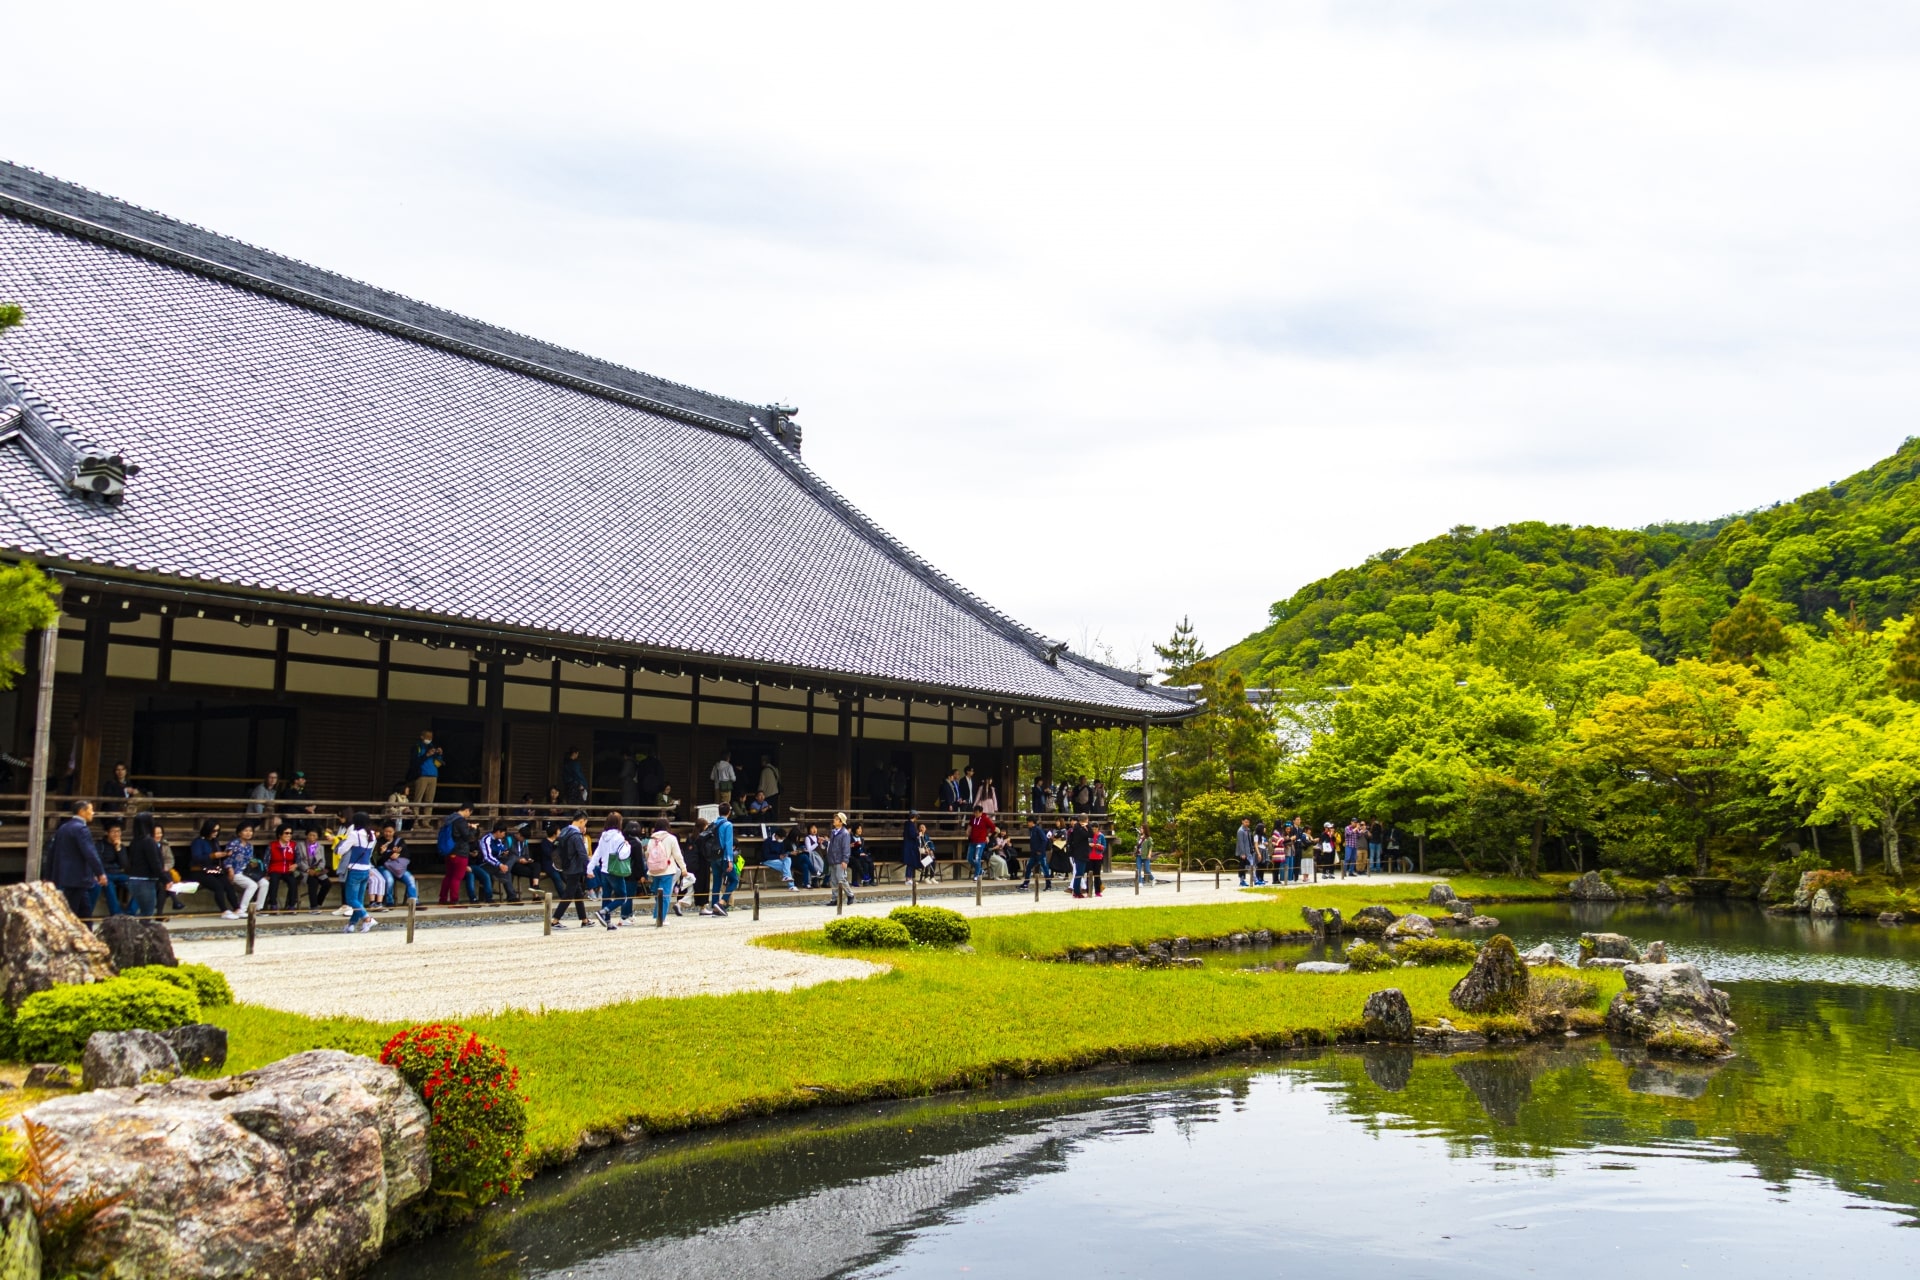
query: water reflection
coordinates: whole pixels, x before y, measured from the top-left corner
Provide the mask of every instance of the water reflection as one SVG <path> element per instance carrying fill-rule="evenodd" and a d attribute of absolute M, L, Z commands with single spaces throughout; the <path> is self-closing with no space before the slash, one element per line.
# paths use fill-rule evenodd
<path fill-rule="evenodd" d="M 946 1276 L 962 1270 L 995 1275 L 1357 1275 L 1386 1267 L 1422 1276 L 1635 1273 L 1908 1275 L 1920 1261 L 1920 1159 L 1912 1117 L 1920 1113 L 1920 1016 L 1912 991 L 1883 984 L 1746 980 L 1730 981 L 1741 1054 L 1726 1064 L 1684 1064 L 1590 1037 L 1446 1059 L 1387 1048 L 1104 1073 L 955 1097 L 821 1113 L 619 1150 L 535 1184 L 524 1202 L 462 1234 L 426 1241 L 388 1259 L 376 1273 L 391 1280 L 499 1280 L 551 1276 Z M 1680 955 L 1726 957 L 1709 972 L 1765 973 L 1804 936 L 1754 912 L 1682 914 L 1628 905 L 1606 913 L 1604 925 L 1643 939 L 1664 935 Z M 1914 965 L 1913 940 L 1843 923 L 1825 957 L 1826 971 Z M 1532 908 L 1500 912 L 1516 938 L 1573 938 L 1598 913 Z"/>

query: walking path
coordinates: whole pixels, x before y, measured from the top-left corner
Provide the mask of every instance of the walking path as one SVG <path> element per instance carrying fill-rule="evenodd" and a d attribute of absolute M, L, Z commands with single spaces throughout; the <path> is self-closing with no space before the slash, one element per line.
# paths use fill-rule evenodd
<path fill-rule="evenodd" d="M 261 932 L 253 956 L 245 955 L 242 939 L 193 940 L 176 934 L 175 950 L 182 960 L 209 964 L 226 974 L 239 1001 L 315 1016 L 349 1015 L 383 1021 L 462 1017 L 511 1009 L 583 1009 L 643 997 L 786 990 L 885 972 L 883 964 L 748 945 L 754 937 L 821 927 L 835 915 L 831 905 L 788 903 L 771 893 L 757 923 L 743 903 L 729 917 L 671 917 L 662 929 L 642 914 L 619 930 L 573 924 L 544 937 L 539 919 L 419 929 L 411 946 L 392 912 L 369 934 Z M 922 901 L 948 906 L 970 917 L 1067 910 L 1121 910 L 1141 906 L 1199 905 L 1232 901 L 1242 892 L 1230 877 L 1216 890 L 1210 874 L 1186 877 L 1179 894 L 1168 881 L 1135 894 L 1130 880 L 1120 881 L 1101 898 L 1074 900 L 1064 889 L 1042 894 L 1037 906 L 1030 894 L 998 890 L 975 907 L 971 892 L 922 894 Z M 907 899 L 894 889 L 882 895 L 862 894 L 846 914 L 881 916 Z M 1420 881 L 1426 877 L 1381 875 L 1354 882 L 1380 885 Z"/>

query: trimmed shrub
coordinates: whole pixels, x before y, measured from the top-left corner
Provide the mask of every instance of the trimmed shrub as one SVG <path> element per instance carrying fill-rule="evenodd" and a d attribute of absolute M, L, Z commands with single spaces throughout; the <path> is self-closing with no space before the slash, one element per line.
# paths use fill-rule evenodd
<path fill-rule="evenodd" d="M 94 1032 L 139 1029 L 163 1031 L 200 1020 L 200 1004 L 192 992 L 172 983 L 122 975 L 100 983 L 58 986 L 27 997 L 15 1014 L 16 1045 L 22 1059 L 32 1061 L 71 1062 L 79 1059 L 89 1036 Z"/>
<path fill-rule="evenodd" d="M 1345 950 L 1345 961 L 1353 972 L 1368 973 L 1381 971 L 1398 967 L 1398 961 L 1390 954 L 1375 944 L 1363 941 L 1350 944 Z"/>
<path fill-rule="evenodd" d="M 1420 966 L 1471 964 L 1476 958 L 1477 950 L 1473 943 L 1464 939 L 1442 938 L 1409 938 L 1399 942 L 1394 953 L 1401 961 Z"/>
<path fill-rule="evenodd" d="M 183 963 L 175 966 L 139 966 L 122 971 L 121 977 L 151 978 L 167 982 L 194 993 L 203 1009 L 233 1004 L 233 993 L 225 975 L 209 966 L 193 963 Z"/>
<path fill-rule="evenodd" d="M 935 906 L 901 906 L 890 911 L 887 919 L 899 922 L 906 930 L 913 941 L 928 945 L 957 945 L 967 942 L 971 935 L 971 926 L 967 919 L 957 912 Z"/>
<path fill-rule="evenodd" d="M 520 1165 L 526 1151 L 527 1117 L 518 1074 L 499 1047 L 451 1023 L 420 1024 L 396 1035 L 381 1049 L 380 1061 L 394 1067 L 427 1104 L 431 1117 L 428 1136 L 435 1192 L 465 1199 L 473 1208 L 518 1191 L 524 1176 Z"/>
<path fill-rule="evenodd" d="M 905 948 L 911 946 L 913 939 L 906 926 L 894 919 L 876 919 L 865 917 L 843 917 L 829 922 L 825 928 L 826 940 L 833 945 L 845 948 Z"/>
<path fill-rule="evenodd" d="M 1270 801 L 1257 792 L 1214 792 L 1195 795 L 1180 808 L 1176 822 L 1180 850 L 1188 858 L 1211 859 L 1231 863 L 1235 856 L 1236 833 L 1242 818 L 1248 818 L 1271 829 L 1276 819 L 1276 810 Z"/>

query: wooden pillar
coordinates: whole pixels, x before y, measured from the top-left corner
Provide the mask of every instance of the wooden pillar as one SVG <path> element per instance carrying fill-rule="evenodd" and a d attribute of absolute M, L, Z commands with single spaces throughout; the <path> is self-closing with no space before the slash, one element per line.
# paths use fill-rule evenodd
<path fill-rule="evenodd" d="M 80 694 L 78 772 L 75 784 L 75 795 L 92 796 L 99 792 L 109 627 L 108 617 L 102 615 L 89 618 L 86 623 Z"/>
<path fill-rule="evenodd" d="M 835 770 L 835 807 L 843 811 L 853 808 L 853 708 L 850 699 L 841 697 L 837 720 Z"/>
<path fill-rule="evenodd" d="M 383 638 L 379 643 L 374 716 L 373 741 L 368 755 L 370 771 L 369 794 L 377 798 L 387 796 L 395 779 L 385 775 L 389 728 L 389 701 L 391 641 Z"/>
<path fill-rule="evenodd" d="M 1053 738 L 1054 724 L 1052 719 L 1048 718 L 1041 721 L 1041 751 L 1040 774 L 1042 778 L 1057 786 L 1059 781 L 1053 777 L 1054 765 Z"/>
<path fill-rule="evenodd" d="M 1016 717 L 1009 713 L 1003 716 L 1001 727 L 1000 762 L 998 782 L 1000 805 L 1003 811 L 1019 811 L 1028 807 L 1028 800 L 1018 795 L 1018 773 L 1015 723 Z"/>
<path fill-rule="evenodd" d="M 1141 729 L 1142 790 L 1141 795 L 1141 821 L 1143 826 L 1147 825 L 1151 799 L 1150 766 L 1150 723 L 1143 719 Z"/>
<path fill-rule="evenodd" d="M 32 750 L 32 771 L 26 855 L 25 878 L 29 883 L 42 878 L 42 851 L 45 842 L 47 799 L 51 745 L 50 734 L 55 670 L 57 663 L 58 621 L 41 632 Z"/>
<path fill-rule="evenodd" d="M 699 729 L 700 715 L 700 678 L 697 672 L 688 671 L 689 688 L 689 786 L 686 793 L 690 805 L 698 805 L 701 793 L 700 789 L 704 774 L 701 766 Z"/>
<path fill-rule="evenodd" d="M 504 697 L 504 662 L 497 660 L 486 663 L 484 683 L 485 706 L 482 753 L 481 802 L 488 807 L 501 804 L 504 745 L 503 703 Z"/>

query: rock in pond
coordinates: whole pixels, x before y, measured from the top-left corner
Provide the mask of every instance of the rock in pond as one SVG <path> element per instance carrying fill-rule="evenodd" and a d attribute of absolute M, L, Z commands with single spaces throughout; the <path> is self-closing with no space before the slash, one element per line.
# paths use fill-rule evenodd
<path fill-rule="evenodd" d="M 1386 1041 L 1410 1041 L 1413 1036 L 1413 1017 L 1410 1006 L 1403 992 L 1394 988 L 1387 988 L 1370 993 L 1362 1010 L 1368 1039 Z"/>
<path fill-rule="evenodd" d="M 1414 937 L 1431 937 L 1434 933 L 1434 923 L 1426 916 L 1411 912 L 1388 926 L 1384 936 L 1390 940 Z"/>
<path fill-rule="evenodd" d="M 1619 933 L 1582 933 L 1579 942 L 1579 949 L 1583 965 L 1597 959 L 1615 959 L 1638 963 L 1643 958 L 1630 939 Z"/>
<path fill-rule="evenodd" d="M 120 1275 L 237 1278 L 265 1276 L 330 1280 L 358 1275 L 380 1254 L 392 1211 L 423 1194 L 430 1179 L 426 1107 L 393 1069 L 358 1055 L 316 1049 L 241 1075 L 215 1080 L 182 1077 L 167 1083 L 97 1091 L 44 1102 L 25 1114 L 62 1138 L 72 1165 L 52 1190 L 56 1206 L 85 1194 L 123 1197 L 93 1219 L 76 1246 L 75 1269 L 91 1273 L 112 1264 Z"/>
<path fill-rule="evenodd" d="M 1472 1051 L 1487 1048 L 1488 1038 L 1478 1033 L 1458 1029 L 1448 1019 L 1442 1018 L 1433 1026 L 1417 1026 L 1414 1031 L 1415 1040 L 1422 1048 L 1445 1053 Z"/>
<path fill-rule="evenodd" d="M 115 976 L 109 950 L 70 910 L 63 895 L 48 882 L 36 881 L 0 887 L 0 997 L 14 1011 L 30 995 L 58 986 L 103 981 Z"/>
<path fill-rule="evenodd" d="M 155 918 L 124 915 L 111 915 L 99 925 L 99 938 L 108 948 L 113 966 L 118 971 L 145 966 L 176 966 L 178 962 L 167 926 Z"/>
<path fill-rule="evenodd" d="M 1903 923 L 1905 918 L 1903 913 L 1898 911 L 1881 912 L 1876 918 L 1876 923 L 1883 926 L 1897 926 Z"/>
<path fill-rule="evenodd" d="M 1656 940 L 1648 944 L 1643 953 L 1642 960 L 1647 963 L 1662 964 L 1669 963 L 1670 958 L 1666 944 L 1661 940 Z"/>
<path fill-rule="evenodd" d="M 1343 923 L 1341 913 L 1337 908 L 1323 908 L 1303 907 L 1301 914 L 1309 929 L 1316 934 L 1330 933 L 1337 934 L 1343 932 Z"/>
<path fill-rule="evenodd" d="M 1376 920 L 1384 926 L 1392 924 L 1397 918 L 1394 912 L 1389 908 L 1383 905 L 1369 905 L 1359 909 L 1355 914 L 1354 920 Z"/>
<path fill-rule="evenodd" d="M 1609 1029 L 1619 1034 L 1648 1042 L 1648 1047 L 1697 1056 L 1723 1055 L 1731 1051 L 1726 1038 L 1737 1029 L 1729 1016 L 1728 995 L 1709 986 L 1696 965 L 1680 963 L 1658 964 L 1630 964 L 1622 970 L 1627 986 L 1612 1002 L 1607 1015 Z"/>
<path fill-rule="evenodd" d="M 1294 966 L 1294 972 L 1316 974 L 1333 974 L 1350 972 L 1347 964 L 1324 961 L 1303 961 Z"/>
<path fill-rule="evenodd" d="M 180 1061 L 171 1044 L 161 1034 L 147 1030 L 96 1031 L 89 1036 L 83 1051 L 82 1070 L 83 1087 L 88 1090 L 129 1088 L 143 1083 L 170 1080 L 181 1073 Z"/>
<path fill-rule="evenodd" d="M 217 1069 L 225 1065 L 228 1049 L 228 1036 L 224 1028 L 206 1024 L 189 1024 L 161 1033 L 178 1057 L 182 1071 Z"/>
<path fill-rule="evenodd" d="M 1457 896 L 1455 892 L 1449 884 L 1441 883 L 1430 886 L 1427 902 L 1431 905 L 1445 905 L 1455 900 Z"/>
<path fill-rule="evenodd" d="M 27 1189 L 21 1182 L 0 1183 L 0 1280 L 40 1280 L 42 1273 L 42 1258 L 39 1227 Z"/>
<path fill-rule="evenodd" d="M 1589 871 L 1573 881 L 1569 887 L 1569 895 L 1576 900 L 1599 901 L 1615 901 L 1619 899 L 1619 893 L 1601 878 L 1597 871 Z"/>
<path fill-rule="evenodd" d="M 1542 943 L 1521 955 L 1522 962 L 1533 967 L 1555 967 L 1561 964 L 1556 952 L 1551 943 Z"/>
<path fill-rule="evenodd" d="M 1820 888 L 1813 893 L 1808 909 L 1811 915 L 1828 917 L 1840 915 L 1839 906 L 1827 888 Z"/>
<path fill-rule="evenodd" d="M 1515 1011 L 1524 1003 L 1529 985 L 1528 971 L 1511 941 L 1503 935 L 1494 935 L 1479 951 L 1470 970 L 1451 990 L 1449 1000 L 1456 1008 L 1473 1013 L 1506 1013 Z"/>
<path fill-rule="evenodd" d="M 1499 927 L 1500 921 L 1494 917 L 1483 915 L 1474 915 L 1463 922 L 1464 926 L 1471 929 L 1495 929 Z"/>
<path fill-rule="evenodd" d="M 1580 967 L 1622 970 L 1637 961 L 1632 961 L 1622 958 L 1609 957 L 1583 960 Z"/>

